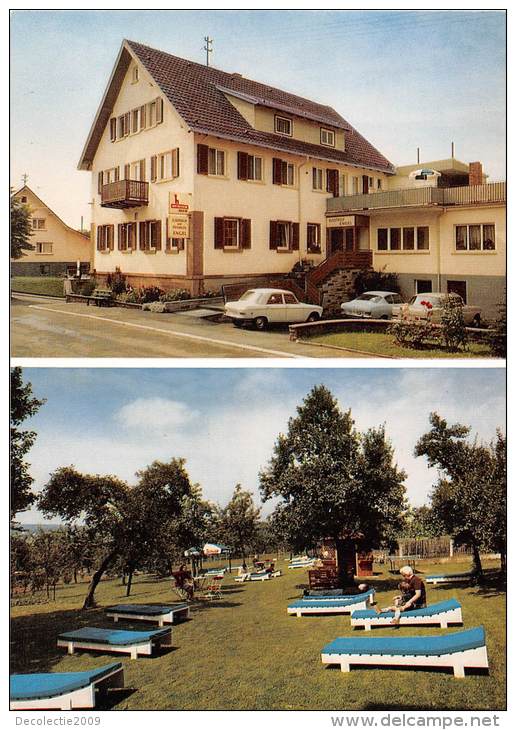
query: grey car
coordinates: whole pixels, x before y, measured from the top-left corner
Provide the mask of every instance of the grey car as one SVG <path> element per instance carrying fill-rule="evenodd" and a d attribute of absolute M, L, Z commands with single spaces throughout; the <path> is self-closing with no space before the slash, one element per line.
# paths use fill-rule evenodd
<path fill-rule="evenodd" d="M 363 293 L 357 298 L 345 303 L 341 304 L 341 309 L 344 316 L 355 318 L 390 319 L 393 313 L 392 311 L 393 305 L 398 305 L 403 304 L 403 300 L 399 293 L 387 291 L 369 291 Z"/>

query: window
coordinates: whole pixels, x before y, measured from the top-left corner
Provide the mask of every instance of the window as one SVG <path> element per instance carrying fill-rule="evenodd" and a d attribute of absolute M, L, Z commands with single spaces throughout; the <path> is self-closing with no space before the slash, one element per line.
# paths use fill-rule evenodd
<path fill-rule="evenodd" d="M 179 175 L 179 148 L 162 153 L 157 156 L 157 180 L 166 180 L 178 177 Z"/>
<path fill-rule="evenodd" d="M 459 281 L 447 280 L 447 294 L 456 294 L 460 296 L 465 304 L 467 304 L 467 286 L 466 281 Z"/>
<path fill-rule="evenodd" d="M 295 175 L 294 168 L 294 164 L 285 161 L 278 158 L 273 158 L 273 184 L 292 186 L 294 185 Z"/>
<path fill-rule="evenodd" d="M 129 178 L 127 179 L 138 181 L 145 181 L 145 161 L 144 159 L 136 161 L 129 164 Z"/>
<path fill-rule="evenodd" d="M 46 219 L 38 218 L 33 218 L 32 221 L 32 226 L 33 230 L 45 230 L 46 226 Z"/>
<path fill-rule="evenodd" d="M 262 180 L 262 158 L 257 156 L 251 155 L 247 155 L 247 180 L 260 181 Z"/>
<path fill-rule="evenodd" d="M 113 143 L 116 139 L 117 123 L 117 119 L 114 117 L 110 119 L 110 139 Z"/>
<path fill-rule="evenodd" d="M 428 293 L 432 292 L 432 280 L 415 280 L 415 294 L 421 294 Z"/>
<path fill-rule="evenodd" d="M 286 221 L 270 221 L 270 233 L 269 248 L 272 250 L 286 251 L 299 250 L 299 223 Z"/>
<path fill-rule="evenodd" d="M 352 176 L 352 194 L 358 194 L 359 192 L 359 186 L 360 178 L 356 176 Z"/>
<path fill-rule="evenodd" d="M 209 148 L 208 159 L 208 175 L 217 176 L 225 176 L 225 151 L 219 149 L 213 148 Z"/>
<path fill-rule="evenodd" d="M 285 305 L 286 304 L 298 304 L 298 302 L 295 296 L 291 293 L 284 293 L 283 296 Z"/>
<path fill-rule="evenodd" d="M 36 253 L 39 254 L 52 254 L 53 252 L 53 244 L 49 242 L 38 242 L 34 245 L 36 245 Z"/>
<path fill-rule="evenodd" d="M 346 174 L 342 174 L 341 181 L 341 186 L 340 191 L 341 195 L 347 195 L 348 193 L 348 175 Z"/>
<path fill-rule="evenodd" d="M 401 228 L 397 227 L 389 228 L 379 228 L 377 231 L 377 251 L 405 251 L 410 252 L 415 250 L 416 246 L 418 251 L 424 251 L 429 250 L 429 226 L 420 226 L 418 227 L 411 226 Z"/>
<path fill-rule="evenodd" d="M 21 203 L 27 203 L 27 196 L 22 196 L 21 199 Z"/>
<path fill-rule="evenodd" d="M 99 225 L 97 228 L 97 250 L 104 251 L 113 250 L 114 246 L 114 224 L 108 225 Z"/>
<path fill-rule="evenodd" d="M 321 228 L 320 224 L 312 223 L 307 223 L 307 251 L 310 253 L 321 253 Z"/>
<path fill-rule="evenodd" d="M 382 189 L 382 181 L 381 179 L 377 179 L 377 189 L 380 190 Z"/>
<path fill-rule="evenodd" d="M 326 169 L 326 191 L 332 193 L 334 197 L 337 197 L 339 193 L 339 171 L 336 169 Z"/>
<path fill-rule="evenodd" d="M 111 168 L 103 172 L 103 180 L 104 184 L 115 182 L 119 180 L 119 168 L 118 167 L 114 168 Z"/>
<path fill-rule="evenodd" d="M 334 147 L 335 145 L 335 135 L 334 131 L 325 128 L 321 128 L 320 133 L 320 141 L 322 145 Z"/>
<path fill-rule="evenodd" d="M 270 295 L 266 303 L 268 305 L 282 305 L 283 303 L 283 298 L 281 293 L 275 293 Z"/>
<path fill-rule="evenodd" d="M 128 112 L 118 117 L 118 127 L 117 138 L 122 138 L 130 134 L 130 128 L 131 114 L 132 113 Z"/>
<path fill-rule="evenodd" d="M 235 250 L 251 248 L 251 220 L 239 218 L 216 218 L 214 220 L 214 247 L 217 249 L 231 249 Z"/>
<path fill-rule="evenodd" d="M 471 224 L 469 225 L 459 225 L 455 227 L 455 245 L 456 251 L 490 251 L 495 250 L 495 228 L 494 224 Z"/>
<path fill-rule="evenodd" d="M 50 265 L 48 264 L 41 264 L 39 267 L 40 276 L 41 275 L 49 275 L 50 273 Z"/>
<path fill-rule="evenodd" d="M 118 225 L 118 249 L 121 251 L 136 250 L 136 234 L 137 226 L 136 222 L 130 222 L 128 223 L 123 223 Z"/>
<path fill-rule="evenodd" d="M 323 190 L 323 169 L 312 167 L 312 179 L 313 177 L 312 184 L 313 190 Z"/>
<path fill-rule="evenodd" d="M 139 70 L 138 66 L 134 66 L 132 70 L 132 82 L 133 84 L 138 82 L 139 78 Z"/>
<path fill-rule="evenodd" d="M 292 121 L 291 119 L 276 115 L 275 118 L 275 131 L 278 133 L 290 136 L 292 136 Z"/>
<path fill-rule="evenodd" d="M 137 109 L 133 109 L 131 113 L 131 133 L 133 134 L 138 132 L 139 130 L 139 126 L 140 110 L 138 107 Z"/>
<path fill-rule="evenodd" d="M 169 231 L 169 218 L 167 218 L 166 223 L 166 243 L 165 247 L 166 251 L 178 253 L 180 251 L 185 249 L 186 238 L 174 238 L 170 236 Z"/>
<path fill-rule="evenodd" d="M 161 250 L 161 220 L 149 220 L 139 222 L 139 248 L 143 251 L 154 251 Z"/>
<path fill-rule="evenodd" d="M 372 177 L 368 177 L 368 192 L 374 191 L 374 178 Z"/>
<path fill-rule="evenodd" d="M 147 106 L 147 126 L 151 127 L 156 124 L 156 101 L 152 101 Z"/>

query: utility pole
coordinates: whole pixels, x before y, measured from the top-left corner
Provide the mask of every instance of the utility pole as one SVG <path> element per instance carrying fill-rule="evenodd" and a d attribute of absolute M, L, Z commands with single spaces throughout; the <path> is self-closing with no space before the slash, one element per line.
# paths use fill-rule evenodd
<path fill-rule="evenodd" d="M 213 51 L 212 47 L 213 39 L 208 36 L 205 36 L 204 39 L 206 45 L 204 46 L 203 47 L 206 52 L 206 64 L 209 68 L 210 63 L 209 62 L 209 54 Z"/>

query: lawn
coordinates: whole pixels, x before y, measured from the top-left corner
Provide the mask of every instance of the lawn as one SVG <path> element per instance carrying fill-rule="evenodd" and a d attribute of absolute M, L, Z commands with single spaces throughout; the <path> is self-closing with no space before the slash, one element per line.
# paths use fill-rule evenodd
<path fill-rule="evenodd" d="M 300 618 L 286 615 L 286 604 L 299 596 L 307 582 L 306 570 L 284 570 L 284 576 L 264 582 L 237 584 L 230 575 L 223 579 L 223 600 L 192 604 L 191 619 L 173 628 L 173 648 L 153 658 L 139 658 L 136 662 L 119 654 L 125 669 L 125 690 L 114 692 L 108 706 L 113 709 L 222 710 L 420 710 L 502 710 L 505 706 L 505 595 L 493 585 L 483 588 L 455 585 L 428 586 L 428 603 L 455 597 L 463 604 L 464 628 L 483 625 L 486 629 L 490 675 L 470 675 L 458 680 L 447 672 L 357 668 L 345 675 L 337 668 L 323 668 L 320 656 L 322 646 L 336 637 L 352 635 L 349 616 L 315 616 Z M 56 602 L 13 607 L 11 639 L 12 672 L 71 671 L 97 667 L 119 659 L 118 655 L 81 652 L 71 657 L 56 647 L 56 634 L 86 625 L 113 627 L 103 614 L 103 607 L 116 602 L 126 602 L 120 580 L 105 580 L 98 586 L 98 608 L 84 613 L 79 611 L 87 584 L 71 585 L 58 589 Z M 179 599 L 172 593 L 169 581 L 138 575 L 130 602 L 160 603 Z M 385 568 L 372 579 L 380 606 L 387 606 L 399 580 Z M 424 565 L 424 572 L 455 572 L 469 569 L 468 563 L 456 563 L 452 566 Z M 403 628 L 396 632 L 399 636 L 446 633 L 441 628 Z M 124 622 L 120 627 L 141 629 L 148 624 Z M 376 631 L 376 636 L 397 630 Z M 498 567 L 486 561 L 486 567 Z"/>
<path fill-rule="evenodd" d="M 63 278 L 42 276 L 40 277 L 11 277 L 11 291 L 18 292 L 36 294 L 42 294 L 63 297 Z"/>
<path fill-rule="evenodd" d="M 328 345 L 365 352 L 375 355 L 381 355 L 399 358 L 476 358 L 492 357 L 491 351 L 487 345 L 482 343 L 471 343 L 468 350 L 464 352 L 451 352 L 435 347 L 430 347 L 419 350 L 402 347 L 395 342 L 393 336 L 388 334 L 372 332 L 342 332 L 317 335 L 312 337 L 303 339 L 302 342 Z"/>

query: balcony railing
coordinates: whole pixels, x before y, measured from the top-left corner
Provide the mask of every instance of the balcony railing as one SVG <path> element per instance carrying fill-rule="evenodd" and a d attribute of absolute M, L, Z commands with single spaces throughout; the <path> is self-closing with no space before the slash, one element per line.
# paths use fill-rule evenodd
<path fill-rule="evenodd" d="M 102 186 L 101 199 L 101 206 L 106 207 L 122 209 L 148 205 L 148 189 L 149 183 L 135 180 L 121 180 L 114 182 L 108 183 Z"/>
<path fill-rule="evenodd" d="M 327 199 L 327 213 L 335 213 L 392 208 L 463 205 L 506 202 L 506 182 L 493 182 L 479 185 L 446 188 L 430 187 L 414 188 L 344 196 Z"/>

